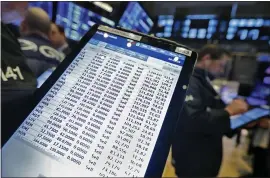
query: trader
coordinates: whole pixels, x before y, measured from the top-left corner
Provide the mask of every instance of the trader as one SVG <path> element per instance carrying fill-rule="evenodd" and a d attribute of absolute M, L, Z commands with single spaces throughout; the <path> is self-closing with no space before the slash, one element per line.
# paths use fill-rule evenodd
<path fill-rule="evenodd" d="M 57 67 L 64 58 L 66 56 L 62 53 L 57 51 L 52 45 L 49 39 L 49 35 L 51 26 L 51 23 L 48 14 L 44 10 L 40 8 L 32 7 L 27 10 L 25 17 L 20 27 L 20 32 L 22 36 L 19 40 L 20 44 L 21 44 L 21 48 L 27 58 L 27 64 L 37 77 L 38 77 L 47 70 L 54 67 Z"/>
<path fill-rule="evenodd" d="M 230 58 L 230 54 L 225 50 L 216 46 L 211 45 L 203 48 L 200 52 L 194 73 L 190 81 L 189 88 L 187 92 L 186 99 L 181 115 L 179 119 L 172 148 L 173 164 L 178 177 L 185 177 L 199 176 L 212 177 L 218 174 L 222 159 L 222 136 L 230 131 L 230 116 L 242 113 L 248 110 L 248 105 L 243 100 L 237 99 L 227 106 L 222 102 L 210 83 L 214 76 L 218 76 L 225 71 L 224 70 L 226 64 Z"/>

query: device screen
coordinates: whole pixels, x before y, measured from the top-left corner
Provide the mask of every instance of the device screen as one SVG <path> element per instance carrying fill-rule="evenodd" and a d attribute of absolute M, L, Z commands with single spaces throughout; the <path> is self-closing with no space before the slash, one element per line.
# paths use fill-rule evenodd
<path fill-rule="evenodd" d="M 57 10 L 56 21 L 55 23 L 65 28 L 65 33 L 67 37 L 68 38 L 77 41 L 81 39 L 89 30 L 94 24 L 103 24 L 114 27 L 115 26 L 115 22 L 92 11 L 88 9 L 82 7 L 72 2 L 67 2 L 61 1 L 63 2 L 58 2 L 58 6 Z"/>
<path fill-rule="evenodd" d="M 262 117 L 265 116 L 269 115 L 270 113 L 270 111 L 267 109 L 259 108 L 255 108 L 241 115 L 235 116 L 236 117 L 231 117 L 231 129 L 235 129 L 244 125 L 252 121 Z"/>
<path fill-rule="evenodd" d="M 223 87 L 222 87 L 220 92 L 221 94 L 221 98 L 224 103 L 227 104 L 231 103 L 238 95 L 239 83 L 235 82 L 231 82 L 229 83 Z"/>
<path fill-rule="evenodd" d="M 2 160 L 3 176 L 27 176 L 32 177 L 43 176 L 47 177 L 58 176 L 86 176 L 90 177 L 105 176 L 118 176 L 122 177 L 133 176 L 144 177 L 162 125 L 185 59 L 185 56 L 131 40 L 98 30 L 41 100 L 3 148 Z M 16 162 L 16 171 L 13 170 Z"/>
<path fill-rule="evenodd" d="M 152 20 L 141 6 L 138 2 L 129 2 L 129 3 L 124 13 L 119 22 L 119 26 L 124 27 L 122 28 L 133 30 L 144 33 L 149 33 L 154 24 Z"/>
<path fill-rule="evenodd" d="M 267 109 L 257 108 L 255 108 L 243 114 L 246 116 L 252 119 L 256 119 L 262 117 L 262 116 L 266 116 L 270 114 L 270 111 Z"/>

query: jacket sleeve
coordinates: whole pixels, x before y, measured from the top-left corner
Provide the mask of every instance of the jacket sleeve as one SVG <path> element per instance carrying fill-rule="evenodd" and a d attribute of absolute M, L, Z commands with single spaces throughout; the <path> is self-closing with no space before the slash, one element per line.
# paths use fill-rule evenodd
<path fill-rule="evenodd" d="M 204 89 L 200 83 L 200 81 L 195 78 L 192 78 L 187 92 L 186 99 L 183 109 L 182 117 L 186 117 L 184 118 L 179 118 L 185 120 L 183 124 L 185 125 L 182 128 L 186 130 L 188 132 L 198 132 L 204 134 L 216 135 L 218 134 L 222 135 L 230 131 L 230 118 L 229 113 L 222 108 L 223 109 L 212 109 L 207 106 L 207 98 L 203 92 L 203 88 Z"/>

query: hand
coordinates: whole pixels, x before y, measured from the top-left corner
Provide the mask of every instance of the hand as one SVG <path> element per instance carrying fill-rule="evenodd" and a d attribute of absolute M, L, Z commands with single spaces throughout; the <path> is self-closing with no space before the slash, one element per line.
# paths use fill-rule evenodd
<path fill-rule="evenodd" d="M 248 105 L 244 100 L 240 99 L 236 99 L 232 101 L 225 109 L 230 115 L 231 116 L 244 113 L 245 112 L 248 110 Z"/>
<path fill-rule="evenodd" d="M 258 124 L 257 123 L 255 120 L 254 122 L 252 122 L 246 125 L 245 128 L 249 129 L 254 127 Z"/>

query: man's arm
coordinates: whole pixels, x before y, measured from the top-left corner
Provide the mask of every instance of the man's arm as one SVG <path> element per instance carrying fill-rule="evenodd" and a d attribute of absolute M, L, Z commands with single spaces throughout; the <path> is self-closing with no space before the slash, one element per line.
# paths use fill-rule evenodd
<path fill-rule="evenodd" d="M 230 116 L 228 112 L 223 109 L 212 109 L 207 107 L 206 102 L 207 104 L 206 97 L 204 97 L 203 88 L 200 84 L 200 81 L 194 78 L 193 77 L 187 92 L 187 98 L 183 108 L 183 117 L 187 117 L 185 118 L 179 118 L 185 120 L 185 124 L 184 128 L 189 132 L 197 132 L 205 134 L 223 134 L 230 130 Z"/>
<path fill-rule="evenodd" d="M 235 100 L 229 105 L 225 108 L 221 109 L 213 109 L 207 106 L 207 99 L 205 96 L 203 88 L 199 80 L 193 78 L 191 82 L 187 94 L 187 98 L 183 110 L 183 117 L 187 118 L 179 118 L 185 120 L 183 128 L 188 132 L 192 132 L 194 133 L 198 132 L 204 134 L 212 134 L 216 135 L 218 134 L 222 135 L 231 131 L 230 126 L 230 115 L 234 115 L 242 113 L 247 111 L 248 106 L 244 101 L 240 100 Z"/>

